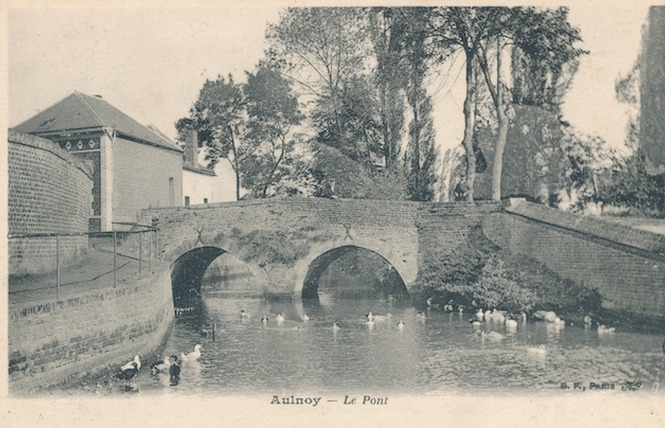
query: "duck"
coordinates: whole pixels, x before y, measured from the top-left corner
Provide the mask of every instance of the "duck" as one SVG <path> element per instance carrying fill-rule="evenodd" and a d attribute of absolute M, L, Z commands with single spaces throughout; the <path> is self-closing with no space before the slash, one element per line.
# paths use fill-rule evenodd
<path fill-rule="evenodd" d="M 156 362 L 151 365 L 151 374 L 154 375 L 158 373 L 163 372 L 169 369 L 170 365 L 169 359 L 168 359 L 166 355 L 162 360 Z"/>
<path fill-rule="evenodd" d="M 475 327 L 480 327 L 482 324 L 479 320 L 475 319 L 470 319 L 469 322 L 470 323 Z"/>
<path fill-rule="evenodd" d="M 416 314 L 416 318 L 423 320 L 424 320 L 428 317 L 427 316 L 424 312 L 419 312 Z"/>
<path fill-rule="evenodd" d="M 554 320 L 553 322 L 557 327 L 561 327 L 561 328 L 565 327 L 565 320 L 563 320 L 557 316 Z"/>
<path fill-rule="evenodd" d="M 500 312 L 495 309 L 495 310 L 492 311 L 491 318 L 492 321 L 497 323 L 501 323 L 505 322 L 505 318 L 504 314 Z"/>
<path fill-rule="evenodd" d="M 268 323 L 269 319 L 267 316 L 263 316 L 261 319 L 261 321 L 265 326 Z"/>
<path fill-rule="evenodd" d="M 494 341 L 497 342 L 502 340 L 503 339 L 503 335 L 495 331 L 489 331 L 491 332 L 487 333 L 486 338 L 490 340 L 490 341 Z"/>
<path fill-rule="evenodd" d="M 303 313 L 302 317 L 301 315 L 301 319 L 305 322 L 309 321 L 310 319 L 310 318 L 306 313 Z"/>
<path fill-rule="evenodd" d="M 586 327 L 587 327 L 591 326 L 592 322 L 592 318 L 588 314 L 584 317 L 583 321 Z"/>
<path fill-rule="evenodd" d="M 484 317 L 484 314 L 482 308 L 479 308 L 476 312 L 476 318 L 480 321 L 482 321 Z"/>
<path fill-rule="evenodd" d="M 518 324 L 514 319 L 506 319 L 505 322 L 506 328 L 512 330 L 516 329 Z"/>
<path fill-rule="evenodd" d="M 136 364 L 136 367 L 139 371 L 141 367 L 141 362 L 139 356 L 140 355 L 135 355 L 132 361 L 129 362 L 123 365 L 120 369 L 121 371 L 131 369 L 133 366 L 133 364 Z"/>
<path fill-rule="evenodd" d="M 458 305 L 458 313 L 461 314 L 464 312 L 464 305 Z"/>
<path fill-rule="evenodd" d="M 133 361 L 127 364 L 130 366 L 124 365 L 116 375 L 116 377 L 120 379 L 125 381 L 125 390 L 131 390 L 131 382 L 134 377 L 140 372 L 140 368 L 136 362 L 137 361 Z"/>
<path fill-rule="evenodd" d="M 484 319 L 485 321 L 489 321 L 490 320 L 492 316 L 492 312 L 488 309 L 488 310 L 484 312 Z"/>
<path fill-rule="evenodd" d="M 242 319 L 246 319 L 250 318 L 250 314 L 244 310 L 241 310 L 240 313 L 240 318 Z"/>
<path fill-rule="evenodd" d="M 526 313 L 527 312 L 522 311 L 520 315 L 521 317 L 521 321 L 524 323 L 526 323 L 528 319 L 528 317 Z"/>
<path fill-rule="evenodd" d="M 372 321 L 374 320 L 374 316 L 372 312 L 371 311 L 367 313 L 365 317 L 366 317 L 367 321 Z"/>
<path fill-rule="evenodd" d="M 399 329 L 403 329 L 403 328 L 405 324 L 401 319 L 397 324 L 397 326 Z"/>
<path fill-rule="evenodd" d="M 383 322 L 392 319 L 392 314 L 390 313 L 385 314 L 387 315 L 375 315 L 372 317 L 372 321 L 379 322 Z"/>
<path fill-rule="evenodd" d="M 615 333 L 616 327 L 608 327 L 604 325 L 598 325 L 598 329 L 597 327 L 598 334 L 602 335 L 607 334 L 611 334 Z"/>
<path fill-rule="evenodd" d="M 444 306 L 444 312 L 453 312 L 454 308 L 453 309 L 452 301 L 450 301 L 445 305 Z"/>
<path fill-rule="evenodd" d="M 545 345 L 541 344 L 536 347 L 528 347 L 527 350 L 528 353 L 534 355 L 542 356 L 546 355 L 547 351 Z"/>
<path fill-rule="evenodd" d="M 196 344 L 193 352 L 187 354 L 181 353 L 181 361 L 186 362 L 192 362 L 196 361 L 200 358 L 202 349 L 203 349 L 200 344 Z"/>
<path fill-rule="evenodd" d="M 333 323 L 331 327 L 332 331 L 335 332 L 339 331 L 340 329 L 340 327 L 335 323 Z"/>
<path fill-rule="evenodd" d="M 279 313 L 276 317 L 275 320 L 276 320 L 278 324 L 282 324 L 284 322 L 285 318 L 282 314 L 283 313 Z"/>

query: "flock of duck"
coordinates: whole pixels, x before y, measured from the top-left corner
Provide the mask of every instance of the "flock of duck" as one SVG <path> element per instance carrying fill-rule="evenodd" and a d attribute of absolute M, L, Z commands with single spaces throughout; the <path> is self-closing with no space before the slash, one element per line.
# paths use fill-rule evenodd
<path fill-rule="evenodd" d="M 170 377 L 170 382 L 171 386 L 176 386 L 180 379 L 181 365 L 185 363 L 191 363 L 196 361 L 201 357 L 202 345 L 196 344 L 192 352 L 186 353 L 181 353 L 179 358 L 175 353 L 169 356 L 165 356 L 162 360 L 156 362 L 151 365 L 151 374 L 156 375 L 160 373 L 168 373 Z M 121 366 L 115 377 L 125 382 L 125 390 L 129 391 L 133 389 L 132 384 L 133 379 L 137 376 L 140 371 L 142 365 L 139 355 L 135 355 L 133 360 Z"/>

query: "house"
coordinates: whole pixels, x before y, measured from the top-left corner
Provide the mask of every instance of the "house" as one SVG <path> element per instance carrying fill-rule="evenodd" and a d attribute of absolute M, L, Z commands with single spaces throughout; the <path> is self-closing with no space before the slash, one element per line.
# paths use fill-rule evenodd
<path fill-rule="evenodd" d="M 183 183 L 183 206 L 232 201 L 236 200 L 235 195 L 235 175 L 228 160 L 222 158 L 215 166 L 214 170 L 203 167 L 199 164 L 200 156 L 198 150 L 197 131 L 190 131 L 186 139 L 184 146 L 183 173 L 182 183 Z"/>
<path fill-rule="evenodd" d="M 183 150 L 162 134 L 139 123 L 110 104 L 101 97 L 75 92 L 67 97 L 17 126 L 13 129 L 54 141 L 63 149 L 92 165 L 93 195 L 89 218 L 89 231 L 112 231 L 115 223 L 136 223 L 141 209 L 153 207 L 178 206 L 183 205 Z"/>

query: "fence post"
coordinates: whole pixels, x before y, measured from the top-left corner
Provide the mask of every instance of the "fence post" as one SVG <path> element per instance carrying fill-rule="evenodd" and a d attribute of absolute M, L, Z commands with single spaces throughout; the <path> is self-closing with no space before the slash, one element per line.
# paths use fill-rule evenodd
<path fill-rule="evenodd" d="M 143 231 L 140 231 L 139 234 L 139 279 L 141 279 L 142 269 L 142 254 L 143 256 L 142 247 L 142 241 Z"/>
<path fill-rule="evenodd" d="M 114 278 L 114 283 L 113 287 L 116 288 L 117 282 L 117 248 L 116 235 L 116 231 L 113 231 L 113 258 Z"/>
<path fill-rule="evenodd" d="M 60 259 L 60 243 L 59 236 L 60 235 L 56 234 L 56 288 L 56 296 L 58 301 L 60 298 L 61 272 Z"/>
<path fill-rule="evenodd" d="M 152 230 L 149 234 L 150 241 L 149 246 L 149 271 L 151 275 L 152 273 L 152 261 L 153 239 L 153 235 Z"/>

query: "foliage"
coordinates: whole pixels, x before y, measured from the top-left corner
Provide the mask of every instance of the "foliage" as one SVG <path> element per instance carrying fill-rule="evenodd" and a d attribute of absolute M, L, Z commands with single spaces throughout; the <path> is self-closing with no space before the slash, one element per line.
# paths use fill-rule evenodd
<path fill-rule="evenodd" d="M 537 300 L 537 295 L 527 287 L 508 277 L 508 273 L 504 261 L 495 255 L 493 255 L 487 261 L 479 278 L 473 286 L 473 297 L 481 307 L 490 308 L 497 308 L 515 313 L 521 311 L 529 311 L 533 306 Z"/>
<path fill-rule="evenodd" d="M 626 158 L 614 157 L 613 166 L 600 176 L 598 198 L 603 204 L 633 209 L 638 215 L 661 218 L 665 218 L 665 174 L 655 175 L 650 175 L 647 166 L 646 158 L 642 150 L 637 150 L 634 154 Z"/>
<path fill-rule="evenodd" d="M 291 91 L 291 85 L 277 71 L 261 66 L 255 74 L 247 73 L 247 83 L 243 85 L 235 82 L 231 74 L 226 78 L 220 76 L 215 80 L 206 80 L 188 117 L 180 119 L 176 125 L 181 136 L 190 129 L 197 129 L 200 142 L 206 146 L 206 158 L 211 169 L 222 157 L 228 159 L 236 175 L 236 196 L 239 200 L 241 183 L 255 197 L 271 196 L 278 193 L 284 180 L 292 175 L 298 159 L 295 155 L 298 136 L 292 132 L 302 119 L 297 100 Z"/>
<path fill-rule="evenodd" d="M 314 154 L 310 172 L 314 181 L 319 184 L 314 192 L 314 196 L 322 196 L 322 185 L 327 181 L 335 181 L 334 195 L 341 198 L 378 199 L 390 199 L 394 200 L 405 199 L 405 184 L 402 176 L 393 172 L 373 170 L 349 158 L 339 151 L 323 144 L 314 145 Z"/>

